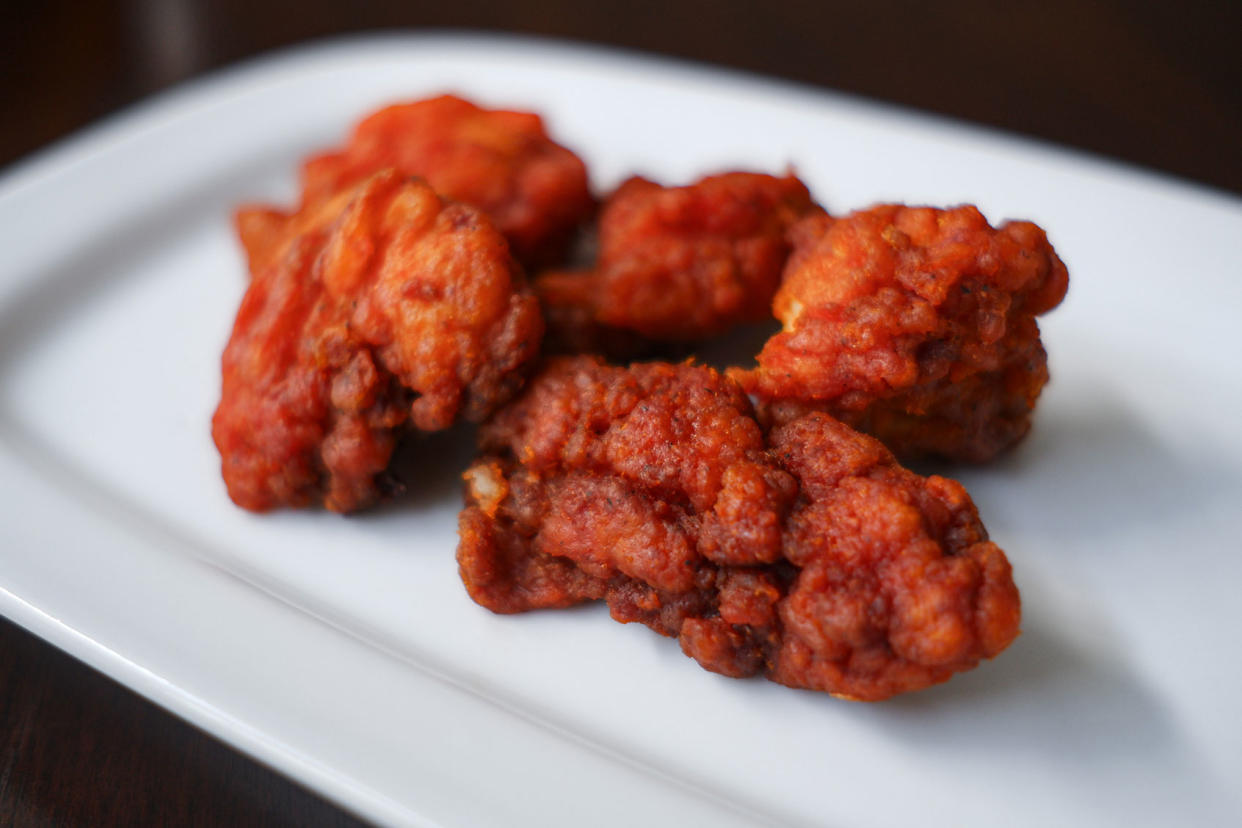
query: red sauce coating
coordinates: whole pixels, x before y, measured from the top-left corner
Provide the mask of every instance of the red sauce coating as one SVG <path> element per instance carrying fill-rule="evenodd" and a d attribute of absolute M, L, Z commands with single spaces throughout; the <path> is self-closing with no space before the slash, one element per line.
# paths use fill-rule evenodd
<path fill-rule="evenodd" d="M 595 210 L 585 166 L 577 154 L 549 139 L 542 118 L 534 113 L 484 109 L 458 97 L 448 95 L 386 107 L 359 122 L 344 147 L 309 158 L 302 169 L 303 207 L 314 204 L 386 167 L 405 175 L 424 178 L 442 197 L 469 204 L 485 212 L 508 241 L 517 260 L 530 267 L 560 262 L 576 229 Z"/>
<path fill-rule="evenodd" d="M 637 176 L 626 181 L 603 205 L 598 226 L 598 258 L 592 270 L 547 273 L 536 279 L 536 288 L 548 310 L 550 332 L 564 351 L 583 350 L 595 344 L 606 347 L 622 332 L 658 341 L 693 342 L 717 336 L 740 324 L 767 319 L 790 248 L 785 234 L 792 223 L 814 207 L 806 187 L 795 176 L 776 177 L 759 173 L 733 172 L 705 178 L 689 186 L 665 187 Z M 602 338 L 593 328 L 608 332 Z"/>
<path fill-rule="evenodd" d="M 212 426 L 230 496 L 238 505 L 254 510 L 319 503 L 334 511 L 350 511 L 373 503 L 385 490 L 384 473 L 400 431 L 409 426 L 428 431 L 446 428 L 460 418 L 480 420 L 517 390 L 536 355 L 544 327 L 536 299 L 526 287 L 504 240 L 482 213 L 463 204 L 445 204 L 426 184 L 385 170 L 334 199 L 339 208 L 291 239 L 278 259 L 255 274 L 244 297 L 224 356 L 222 396 Z"/>
<path fill-rule="evenodd" d="M 993 229 L 974 206 L 940 209 L 885 204 L 838 219 L 818 215 L 807 218 L 792 230 L 795 246 L 773 308 L 784 329 L 765 344 L 754 372 L 735 372 L 735 376 L 762 401 L 766 414 L 779 423 L 811 410 L 823 410 L 875 436 L 902 456 L 932 455 L 973 462 L 987 461 L 1026 435 L 1034 404 L 1049 375 L 1035 317 L 1058 305 L 1068 286 L 1067 270 L 1037 225 L 1017 220 Z"/>
<path fill-rule="evenodd" d="M 458 560 L 463 581 L 475 601 L 502 614 L 604 599 L 617 621 L 638 621 L 663 634 L 678 637 L 684 651 L 709 670 L 732 676 L 764 675 L 778 682 L 853 699 L 877 700 L 939 682 L 1002 651 L 1018 633 L 1020 602 L 1004 552 L 990 542 L 968 495 L 958 483 L 941 477 L 924 478 L 898 465 L 885 446 L 820 412 L 811 413 L 764 433 L 742 388 L 708 367 L 659 363 L 610 368 L 594 357 L 554 358 L 517 401 L 500 410 L 481 432 L 482 456 L 467 473 L 467 506 L 461 515 Z"/>

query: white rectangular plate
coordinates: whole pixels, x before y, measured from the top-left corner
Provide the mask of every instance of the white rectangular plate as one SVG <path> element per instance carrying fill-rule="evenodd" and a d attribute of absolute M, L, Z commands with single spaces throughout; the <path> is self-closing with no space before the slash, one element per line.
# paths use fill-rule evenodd
<path fill-rule="evenodd" d="M 0 178 L 0 458 L 0 611 L 152 699 L 375 821 L 453 826 L 837 824 L 874 825 L 1231 824 L 1242 815 L 1239 620 L 1242 397 L 1239 258 L 1242 204 L 1231 198 L 1069 152 L 813 90 L 654 59 L 525 40 L 443 36 L 354 39 L 290 52 L 174 91 L 44 153 Z M 228 216 L 241 200 L 292 200 L 299 157 L 342 140 L 348 126 L 374 106 L 449 90 L 495 105 L 542 111 L 554 136 L 584 155 L 602 192 L 633 171 L 675 184 L 730 167 L 778 171 L 792 163 L 826 207 L 842 212 L 880 201 L 978 204 L 991 219 L 1030 218 L 1044 225 L 1072 271 L 1069 299 L 1043 324 L 1054 380 L 1042 399 L 1033 435 L 1016 453 L 989 467 L 959 470 L 994 537 L 1010 554 L 1024 598 L 1024 635 L 997 660 L 932 690 L 872 706 L 707 673 L 649 630 L 612 623 L 601 608 L 497 618 L 469 602 L 455 574 L 455 519 L 469 434 L 428 440 L 410 500 L 350 519 L 311 511 L 252 516 L 227 501 L 208 427 L 220 384 L 218 359 L 246 280 Z"/>

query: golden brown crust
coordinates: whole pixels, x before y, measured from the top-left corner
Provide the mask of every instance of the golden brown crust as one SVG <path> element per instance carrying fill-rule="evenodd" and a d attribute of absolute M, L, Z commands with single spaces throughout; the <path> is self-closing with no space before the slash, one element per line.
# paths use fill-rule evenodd
<path fill-rule="evenodd" d="M 484 426 L 480 437 L 483 455 L 470 471 L 458 556 L 462 578 L 474 600 L 494 611 L 509 613 L 603 598 L 617 620 L 641 622 L 666 635 L 677 636 L 684 651 L 708 669 L 730 676 L 765 675 L 781 683 L 873 701 L 933 684 L 1000 652 L 1017 635 L 1021 604 L 1004 554 L 990 541 L 968 496 L 959 484 L 939 477 L 923 478 L 899 466 L 884 446 L 822 413 L 809 414 L 764 434 L 741 387 L 711 369 L 693 364 L 610 367 L 593 357 L 553 359 L 525 392 Z"/>

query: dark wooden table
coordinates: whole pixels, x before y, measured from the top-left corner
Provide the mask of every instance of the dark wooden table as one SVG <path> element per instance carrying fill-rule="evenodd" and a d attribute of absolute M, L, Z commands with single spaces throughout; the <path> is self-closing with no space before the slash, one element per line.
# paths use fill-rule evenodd
<path fill-rule="evenodd" d="M 486 0 L 427 3 L 396 0 L 299 0 L 297 4 L 242 0 L 50 0 L 0 5 L 0 166 L 9 163 L 119 108 L 188 78 L 270 49 L 332 34 L 390 28 L 454 27 L 541 34 L 620 46 L 746 69 L 900 103 L 1063 143 L 1242 194 L 1242 64 L 1235 44 L 1242 31 L 1242 2 L 1143 3 L 1124 0 L 1050 0 L 1025 8 L 983 0 L 883 3 L 709 0 L 595 4 L 572 0 L 501 4 Z M 331 805 L 173 717 L 4 620 L 0 620 L 0 825 L 346 825 L 356 821 Z"/>

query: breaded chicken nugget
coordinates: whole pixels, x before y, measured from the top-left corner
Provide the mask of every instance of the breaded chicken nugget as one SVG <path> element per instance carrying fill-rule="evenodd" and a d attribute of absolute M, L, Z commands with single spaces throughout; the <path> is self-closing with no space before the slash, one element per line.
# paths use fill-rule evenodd
<path fill-rule="evenodd" d="M 309 225 L 273 263 L 256 273 L 244 297 L 223 360 L 223 388 L 212 429 L 230 496 L 238 505 L 254 510 L 321 503 L 330 510 L 346 512 L 371 504 L 383 493 L 383 476 L 399 434 L 408 425 L 428 432 L 445 428 L 461 418 L 479 420 L 517 391 L 537 353 L 544 327 L 536 299 L 527 288 L 502 236 L 482 213 L 464 204 L 445 204 L 427 184 L 386 171 L 371 177 L 340 198 L 336 217 Z"/>
<path fill-rule="evenodd" d="M 549 139 L 540 117 L 532 113 L 484 110 L 459 97 L 443 96 L 385 107 L 360 121 L 344 148 L 312 156 L 303 164 L 301 202 L 292 212 L 264 204 L 245 205 L 236 212 L 234 221 L 253 275 L 271 262 L 309 225 L 317 222 L 336 195 L 375 173 L 391 167 L 404 176 L 424 178 L 442 197 L 466 203 L 484 211 L 508 240 L 517 259 L 529 268 L 559 263 L 578 227 L 595 211 L 585 166 L 578 155 Z"/>
<path fill-rule="evenodd" d="M 617 621 L 637 621 L 679 640 L 683 650 L 709 670 L 731 676 L 764 675 L 782 684 L 874 701 L 934 684 L 1001 652 L 1017 636 L 1021 603 L 1004 553 L 990 541 L 963 487 L 947 478 L 919 476 L 899 466 L 884 446 L 822 413 L 812 413 L 764 434 L 743 391 L 728 378 L 705 366 L 658 363 L 612 368 L 591 357 L 553 359 L 515 402 L 500 410 L 481 432 L 482 455 L 467 473 L 467 505 L 460 517 L 459 572 L 473 600 L 496 612 L 509 613 L 603 599 Z"/>
<path fill-rule="evenodd" d="M 1048 378 L 1047 361 L 1035 317 L 1054 308 L 1065 297 L 1068 281 L 1067 270 L 1038 226 L 1017 220 L 993 229 L 974 206 L 946 210 L 885 204 L 838 219 L 821 216 L 808 217 L 791 231 L 796 245 L 773 308 L 784 329 L 765 344 L 754 372 L 735 372 L 734 377 L 760 398 L 764 414 L 777 423 L 789 421 L 809 410 L 823 410 L 880 439 L 900 456 L 932 455 L 960 461 L 982 462 L 1013 445 L 1028 432 L 1035 401 Z"/>
<path fill-rule="evenodd" d="M 815 208 L 806 187 L 794 176 L 777 177 L 758 173 L 735 172 L 711 176 L 684 187 L 664 187 L 643 178 L 630 178 L 603 204 L 598 227 L 598 258 L 592 270 L 552 272 L 536 278 L 536 289 L 547 310 L 552 348 L 570 352 L 608 346 L 620 337 L 624 344 L 640 338 L 664 342 L 698 342 L 723 333 L 740 324 L 767 319 L 790 247 L 785 234 L 792 222 Z"/>
<path fill-rule="evenodd" d="M 380 170 L 394 167 L 401 175 L 423 177 L 441 197 L 472 205 L 485 212 L 508 241 L 515 256 L 528 268 L 559 263 L 576 229 L 595 210 L 585 166 L 577 155 L 549 138 L 540 115 L 518 111 L 485 110 L 462 98 L 447 95 L 384 107 L 361 121 L 344 147 L 308 159 L 302 169 L 303 209 Z"/>

